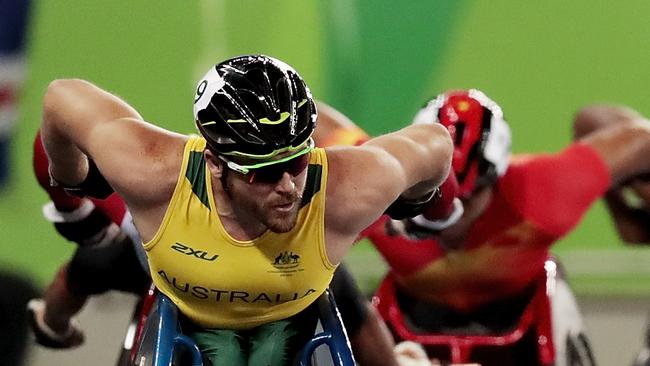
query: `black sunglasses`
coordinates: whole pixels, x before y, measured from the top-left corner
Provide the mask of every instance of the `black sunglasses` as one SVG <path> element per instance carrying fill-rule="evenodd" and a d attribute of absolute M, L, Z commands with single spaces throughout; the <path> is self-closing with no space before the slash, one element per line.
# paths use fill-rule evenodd
<path fill-rule="evenodd" d="M 304 171 L 308 165 L 309 161 L 309 154 L 304 154 L 290 160 L 280 163 L 266 166 L 254 169 L 250 169 L 248 181 L 249 184 L 256 183 L 276 183 L 281 180 L 285 172 L 294 177 L 298 175 Z"/>

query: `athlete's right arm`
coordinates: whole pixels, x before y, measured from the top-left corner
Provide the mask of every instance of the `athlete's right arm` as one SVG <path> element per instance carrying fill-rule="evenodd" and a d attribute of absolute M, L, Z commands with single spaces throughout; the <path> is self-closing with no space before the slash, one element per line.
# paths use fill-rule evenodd
<path fill-rule="evenodd" d="M 605 200 L 610 214 L 622 239 L 629 243 L 650 243 L 650 184 L 646 178 L 650 170 L 647 155 L 650 148 L 650 123 L 637 112 L 627 107 L 608 105 L 592 105 L 581 109 L 577 114 L 574 123 L 574 136 L 576 140 L 586 143 L 598 150 L 610 169 L 613 181 L 609 190 L 605 196 Z"/>
<path fill-rule="evenodd" d="M 42 129 L 42 140 L 50 162 L 50 173 L 57 182 L 66 186 L 76 186 L 86 178 L 88 171 L 88 159 L 92 159 L 108 182 L 125 200 L 133 211 L 148 210 L 165 203 L 170 197 L 178 175 L 185 137 L 162 129 L 144 121 L 138 112 L 121 99 L 86 81 L 75 79 L 54 80 L 48 87 L 44 97 Z"/>

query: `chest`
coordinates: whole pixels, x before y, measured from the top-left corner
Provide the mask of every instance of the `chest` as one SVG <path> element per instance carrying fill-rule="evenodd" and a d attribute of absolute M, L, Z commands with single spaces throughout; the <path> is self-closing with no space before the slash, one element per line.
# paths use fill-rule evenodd
<path fill-rule="evenodd" d="M 264 247 L 252 245 L 235 246 L 230 244 L 188 240 L 177 241 L 166 246 L 157 246 L 158 251 L 149 255 L 151 271 L 157 285 L 182 297 L 202 299 L 210 299 L 214 297 L 232 297 L 231 301 L 252 302 L 261 299 L 271 303 L 281 303 L 303 295 L 297 293 L 310 290 L 309 284 L 321 277 L 325 271 L 316 245 L 292 245 L 280 241 Z"/>

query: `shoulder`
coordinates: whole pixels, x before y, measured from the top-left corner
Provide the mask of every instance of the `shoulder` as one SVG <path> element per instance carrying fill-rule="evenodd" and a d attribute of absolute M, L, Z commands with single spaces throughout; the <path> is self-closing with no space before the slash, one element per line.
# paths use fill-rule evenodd
<path fill-rule="evenodd" d="M 336 147 L 326 148 L 328 164 L 326 217 L 331 228 L 341 226 L 344 231 L 350 230 L 351 235 L 355 235 L 370 224 L 381 215 L 387 206 L 401 193 L 400 186 L 396 183 L 399 179 L 395 173 L 396 167 L 390 156 L 380 149 L 362 146 L 364 147 Z"/>
<path fill-rule="evenodd" d="M 122 118 L 106 124 L 120 125 L 120 128 L 102 131 L 107 140 L 103 145 L 108 150 L 102 153 L 104 166 L 111 170 L 112 174 L 107 177 L 116 190 L 130 203 L 163 201 L 173 190 L 182 164 L 185 147 L 189 140 L 189 136 L 173 132 L 135 118 Z"/>

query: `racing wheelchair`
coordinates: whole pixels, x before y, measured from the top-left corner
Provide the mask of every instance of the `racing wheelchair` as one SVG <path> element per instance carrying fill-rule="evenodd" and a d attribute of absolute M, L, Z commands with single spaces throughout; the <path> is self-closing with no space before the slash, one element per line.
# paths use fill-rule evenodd
<path fill-rule="evenodd" d="M 198 348 L 192 339 L 182 334 L 178 324 L 178 312 L 176 307 L 168 297 L 157 291 L 153 285 L 148 292 L 137 305 L 131 323 L 128 327 L 124 342 L 124 347 L 118 361 L 118 366 L 203 366 L 201 354 Z M 299 366 L 354 366 L 355 364 L 349 341 L 334 299 L 330 291 L 326 290 L 317 300 L 319 323 L 314 337 L 304 346 L 300 356 Z"/>
<path fill-rule="evenodd" d="M 523 300 L 519 312 L 514 314 L 512 320 L 493 328 L 479 329 L 470 326 L 462 327 L 450 326 L 434 330 L 424 329 L 415 325 L 401 307 L 394 277 L 389 273 L 383 280 L 373 298 L 373 302 L 398 341 L 405 340 L 421 343 L 430 357 L 446 362 L 459 363 L 479 362 L 484 365 L 521 365 L 540 366 L 563 365 L 593 365 L 594 363 L 586 338 L 578 327 L 562 329 L 564 342 L 559 345 L 554 345 L 553 331 L 558 329 L 553 329 L 552 303 L 559 296 L 564 296 L 568 287 L 564 281 L 560 281 L 557 261 L 553 258 L 548 258 L 545 263 L 529 293 Z M 569 301 L 568 308 L 577 310 Z M 555 358 L 561 354 L 562 360 Z M 569 312 L 572 316 L 577 313 Z"/>

